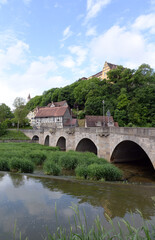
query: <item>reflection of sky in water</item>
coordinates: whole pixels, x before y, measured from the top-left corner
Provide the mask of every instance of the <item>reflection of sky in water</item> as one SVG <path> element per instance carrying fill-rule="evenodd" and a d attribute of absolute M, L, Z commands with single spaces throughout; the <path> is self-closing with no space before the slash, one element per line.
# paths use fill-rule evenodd
<path fill-rule="evenodd" d="M 67 183 L 63 181 L 55 181 L 47 179 L 38 179 L 28 178 L 25 176 L 11 175 L 11 177 L 7 174 L 4 175 L 0 174 L 0 239 L 11 239 L 12 235 L 7 234 L 12 234 L 15 221 L 16 219 L 18 228 L 22 232 L 23 240 L 27 235 L 30 239 L 41 239 L 41 234 L 46 236 L 46 225 L 50 232 L 54 232 L 56 228 L 55 203 L 57 207 L 58 222 L 65 227 L 68 226 L 68 217 L 70 217 L 72 223 L 74 211 L 70 207 L 72 203 L 76 204 L 80 203 L 80 213 L 84 207 L 86 213 L 88 224 L 91 224 L 94 218 L 98 215 L 102 217 L 104 226 L 108 226 L 105 216 L 105 212 L 112 216 L 114 214 L 114 221 L 118 221 L 121 214 L 127 219 L 130 220 L 130 210 L 132 210 L 132 206 L 124 199 L 124 205 L 126 204 L 123 213 L 115 213 L 113 205 L 117 208 L 117 200 L 111 198 L 112 187 L 106 187 L 106 189 L 101 189 L 93 186 Z M 144 208 L 144 211 L 148 218 L 155 220 L 153 216 L 155 212 L 155 206 L 153 205 L 155 202 L 151 197 L 155 196 L 155 188 L 153 193 L 146 201 Z M 135 221 L 137 225 L 141 222 L 140 216 L 134 214 Z M 125 198 L 124 194 L 128 193 L 123 188 L 120 194 L 121 198 Z M 118 196 L 115 192 L 113 196 Z M 139 199 L 135 199 L 135 201 L 139 201 Z M 84 221 L 84 217 L 82 214 L 82 218 Z M 86 192 L 83 191 L 87 188 Z M 151 207 L 149 203 L 152 203 Z M 152 215 L 149 215 L 151 211 Z M 136 204 L 133 209 L 137 206 Z"/>

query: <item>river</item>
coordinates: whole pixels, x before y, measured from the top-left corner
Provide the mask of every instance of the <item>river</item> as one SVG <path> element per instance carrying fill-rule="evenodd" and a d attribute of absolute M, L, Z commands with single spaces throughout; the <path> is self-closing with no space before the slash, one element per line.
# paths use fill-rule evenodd
<path fill-rule="evenodd" d="M 109 226 L 106 214 L 112 218 L 115 223 L 122 218 L 124 218 L 130 222 L 132 217 L 131 213 L 132 211 L 136 226 L 140 226 L 142 223 L 142 219 L 136 210 L 139 209 L 143 215 L 144 219 L 149 220 L 153 223 L 155 223 L 155 185 L 116 183 L 99 183 L 82 181 L 68 180 L 64 180 L 59 178 L 37 177 L 32 177 L 27 175 L 23 175 L 0 172 L 0 239 L 8 240 L 13 239 L 13 232 L 15 221 L 17 226 L 16 234 L 18 237 L 21 230 L 22 238 L 23 240 L 27 236 L 29 240 L 40 240 L 47 236 L 47 228 L 52 233 L 56 231 L 57 223 L 55 213 L 55 203 L 57 209 L 58 223 L 65 227 L 69 227 L 68 218 L 69 217 L 72 224 L 74 212 L 70 207 L 74 204 L 78 205 L 81 214 L 83 208 L 85 210 L 87 219 L 88 225 L 92 224 L 97 215 L 99 215 L 103 224 L 107 229 Z"/>

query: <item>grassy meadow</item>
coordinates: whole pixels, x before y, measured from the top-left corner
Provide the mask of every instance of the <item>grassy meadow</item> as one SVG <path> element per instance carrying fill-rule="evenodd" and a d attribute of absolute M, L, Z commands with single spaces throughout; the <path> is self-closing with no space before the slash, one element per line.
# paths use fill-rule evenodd
<path fill-rule="evenodd" d="M 0 136 L 0 140 L 29 140 L 29 139 L 23 132 L 19 131 L 18 131 L 14 129 L 15 130 L 7 130 L 7 132 L 3 135 Z"/>

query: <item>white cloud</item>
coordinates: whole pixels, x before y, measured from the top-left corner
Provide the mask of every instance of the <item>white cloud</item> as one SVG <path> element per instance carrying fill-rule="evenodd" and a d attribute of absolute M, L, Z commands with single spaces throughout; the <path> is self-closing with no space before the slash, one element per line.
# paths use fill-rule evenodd
<path fill-rule="evenodd" d="M 145 39 L 143 35 L 139 32 L 133 31 L 133 29 L 128 29 L 124 27 L 117 26 L 113 26 L 106 32 L 98 37 L 94 38 L 90 44 L 90 54 L 92 58 L 92 60 L 97 60 L 95 61 L 100 62 L 104 60 L 102 59 L 118 64 L 122 64 L 126 66 L 131 66 L 132 62 L 132 66 L 136 67 L 145 62 L 149 64 L 153 67 L 155 67 L 155 45 L 154 43 L 150 43 L 148 39 Z"/>
<path fill-rule="evenodd" d="M 87 54 L 87 49 L 82 48 L 84 47 L 78 46 L 71 46 L 70 45 L 69 50 L 71 53 L 76 55 L 76 62 L 77 66 L 79 66 L 85 61 Z"/>
<path fill-rule="evenodd" d="M 86 34 L 86 36 L 96 36 L 97 32 L 96 34 L 96 27 L 90 27 L 92 28 L 88 28 Z"/>
<path fill-rule="evenodd" d="M 92 18 L 96 17 L 98 13 L 102 10 L 102 8 L 108 5 L 111 1 L 112 0 L 87 0 L 87 14 L 85 19 L 85 23 L 86 23 Z"/>
<path fill-rule="evenodd" d="M 17 41 L 16 44 L 12 45 L 5 50 L 1 49 L 0 50 L 0 73 L 3 69 L 7 69 L 10 68 L 10 65 L 18 65 L 18 66 L 22 64 L 26 61 L 26 57 L 25 56 L 29 49 L 29 46 L 25 43 L 21 41 Z"/>
<path fill-rule="evenodd" d="M 65 28 L 63 32 L 63 37 L 62 41 L 64 41 L 70 37 L 71 35 L 72 37 L 73 32 L 70 30 L 71 26 L 69 26 Z"/>
<path fill-rule="evenodd" d="M 66 56 L 62 62 L 61 61 L 61 65 L 68 68 L 72 68 L 75 67 L 75 62 L 72 57 L 73 56 Z"/>
<path fill-rule="evenodd" d="M 133 29 L 141 31 L 143 30 L 147 30 L 147 29 L 149 30 L 151 34 L 155 34 L 155 14 L 153 13 L 146 15 L 142 15 L 137 18 L 132 26 L 133 28 Z"/>

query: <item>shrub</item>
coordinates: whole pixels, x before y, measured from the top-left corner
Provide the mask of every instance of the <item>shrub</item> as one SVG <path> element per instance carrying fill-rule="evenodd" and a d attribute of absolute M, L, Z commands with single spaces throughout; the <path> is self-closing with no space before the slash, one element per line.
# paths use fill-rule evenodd
<path fill-rule="evenodd" d="M 28 173 L 32 173 L 34 170 L 34 165 L 30 160 L 17 158 L 18 157 L 13 157 L 15 158 L 11 158 L 9 164 L 11 172 L 12 171 L 18 171 Z"/>
<path fill-rule="evenodd" d="M 110 164 L 106 159 L 102 158 L 98 158 L 96 162 L 99 164 Z"/>
<path fill-rule="evenodd" d="M 81 177 L 85 179 L 87 178 L 88 174 L 88 167 L 85 165 L 79 165 L 75 170 L 76 176 Z"/>
<path fill-rule="evenodd" d="M 60 156 L 64 155 L 64 152 L 62 152 L 56 151 L 58 152 L 53 152 L 49 154 L 48 153 L 48 158 L 46 158 L 50 161 L 54 161 L 53 162 L 59 165 L 59 162 Z"/>
<path fill-rule="evenodd" d="M 14 158 L 11 158 L 9 162 L 10 170 L 13 171 L 19 171 L 21 167 L 21 159 L 17 157 L 12 157 Z"/>
<path fill-rule="evenodd" d="M 42 165 L 45 160 L 46 160 L 47 156 L 46 154 L 41 151 L 33 151 L 33 152 L 29 154 L 29 157 L 32 161 L 34 163 L 37 165 Z"/>
<path fill-rule="evenodd" d="M 105 180 L 110 181 L 116 181 L 121 180 L 122 176 L 123 175 L 121 170 L 115 166 L 111 164 L 106 164 L 103 166 L 104 172 L 104 176 Z"/>
<path fill-rule="evenodd" d="M 61 170 L 60 166 L 57 165 L 57 164 L 50 160 L 46 160 L 44 163 L 43 168 L 45 174 L 47 174 L 51 175 L 49 174 L 57 176 L 60 174 Z"/>
<path fill-rule="evenodd" d="M 120 180 L 122 177 L 122 173 L 118 168 L 111 164 L 104 164 L 102 165 L 98 164 L 94 163 L 96 164 L 92 164 L 88 166 L 88 176 L 93 179 L 95 180 L 99 180 L 103 178 L 104 179 L 108 181 L 113 181 Z"/>
<path fill-rule="evenodd" d="M 21 162 L 21 164 L 20 171 L 26 173 L 33 173 L 34 169 L 34 164 L 30 161 L 26 159 L 23 159 Z"/>
<path fill-rule="evenodd" d="M 1 122 L 3 123 L 0 123 L 0 136 L 4 135 L 7 131 L 7 126 L 5 122 Z"/>
<path fill-rule="evenodd" d="M 70 153 L 72 152 L 66 152 L 68 153 L 64 153 L 61 157 L 60 155 L 59 162 L 60 164 L 63 169 L 70 170 L 75 169 L 78 164 L 78 155 L 76 154 Z"/>
<path fill-rule="evenodd" d="M 3 171 L 9 171 L 10 170 L 8 160 L 4 158 L 0 158 L 0 170 Z"/>

